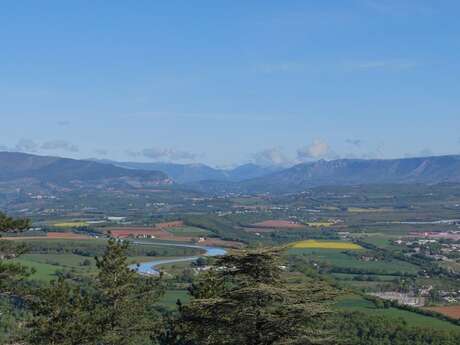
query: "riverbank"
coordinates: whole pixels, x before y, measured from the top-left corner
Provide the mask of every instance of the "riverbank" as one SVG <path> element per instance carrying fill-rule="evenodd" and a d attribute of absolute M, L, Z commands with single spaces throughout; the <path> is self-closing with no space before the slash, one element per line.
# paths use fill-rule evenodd
<path fill-rule="evenodd" d="M 137 241 L 133 241 L 132 244 L 139 245 L 166 246 L 170 246 L 184 248 L 192 248 L 201 250 L 204 253 L 201 255 L 182 257 L 167 259 L 158 259 L 130 266 L 133 269 L 142 274 L 155 276 L 160 274 L 160 271 L 155 268 L 161 265 L 182 262 L 191 262 L 196 261 L 199 257 L 205 257 L 222 256 L 227 254 L 227 250 L 220 247 L 206 246 L 178 243 L 146 242 Z"/>

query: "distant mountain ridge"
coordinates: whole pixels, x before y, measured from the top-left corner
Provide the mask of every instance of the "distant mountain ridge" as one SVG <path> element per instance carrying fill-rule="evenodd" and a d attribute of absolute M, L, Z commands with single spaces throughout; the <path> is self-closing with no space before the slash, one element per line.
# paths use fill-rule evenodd
<path fill-rule="evenodd" d="M 322 160 L 314 162 L 300 164 L 288 169 L 263 177 L 244 181 L 234 188 L 244 191 L 258 192 L 269 191 L 297 191 L 311 187 L 331 185 L 355 185 L 378 184 L 396 184 L 411 183 L 434 184 L 446 182 L 460 183 L 460 155 L 441 156 L 395 159 L 377 160 L 343 159 L 328 161 Z"/>
<path fill-rule="evenodd" d="M 433 184 L 447 182 L 460 183 L 460 155 L 379 160 L 343 159 L 327 161 L 323 160 L 301 164 L 282 170 L 278 167 L 266 168 L 251 164 L 244 165 L 231 170 L 215 169 L 202 164 L 136 163 L 69 159 L 65 158 L 40 156 L 21 153 L 0 152 L 0 184 L 15 187 L 38 186 L 48 188 L 62 188 L 79 189 L 90 188 L 122 190 L 128 188 L 147 189 L 177 183 L 179 187 L 196 191 L 215 194 L 232 192 L 249 193 L 260 193 L 271 192 L 275 193 L 296 192 L 318 186 L 416 183 Z"/>
<path fill-rule="evenodd" d="M 199 163 L 197 164 L 184 164 L 161 162 L 144 163 L 138 162 L 120 162 L 108 160 L 96 160 L 97 162 L 108 163 L 119 167 L 142 170 L 152 170 L 164 172 L 176 182 L 182 184 L 193 183 L 203 181 L 216 181 L 237 182 L 249 179 L 265 176 L 281 170 L 283 168 L 275 166 L 264 167 L 250 163 L 242 165 L 232 169 L 223 169 L 213 168 L 207 165 Z"/>
<path fill-rule="evenodd" d="M 142 188 L 151 186 L 166 185 L 171 184 L 172 180 L 164 173 L 157 171 L 143 171 L 123 168 L 108 164 L 103 164 L 91 161 L 79 160 L 56 157 L 40 156 L 22 153 L 10 152 L 0 152 L 0 182 L 7 182 L 14 183 L 25 186 L 33 184 L 48 185 L 52 185 L 58 188 L 74 188 L 123 186 L 135 188 Z"/>

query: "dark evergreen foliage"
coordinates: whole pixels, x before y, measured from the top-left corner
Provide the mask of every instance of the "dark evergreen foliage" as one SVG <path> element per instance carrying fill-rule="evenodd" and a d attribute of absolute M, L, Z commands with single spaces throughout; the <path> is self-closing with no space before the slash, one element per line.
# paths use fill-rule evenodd
<path fill-rule="evenodd" d="M 328 322 L 331 312 L 327 307 L 327 303 L 335 295 L 335 291 L 322 283 L 316 283 L 293 285 L 284 281 L 279 259 L 279 253 L 271 251 L 252 251 L 237 253 L 222 257 L 216 261 L 214 269 L 208 273 L 196 284 L 191 287 L 192 300 L 189 304 L 180 306 L 180 315 L 176 322 L 171 343 L 180 344 L 221 345 L 243 344 L 254 345 L 285 344 L 330 344 L 335 343 L 334 337 L 330 330 L 331 326 Z"/>

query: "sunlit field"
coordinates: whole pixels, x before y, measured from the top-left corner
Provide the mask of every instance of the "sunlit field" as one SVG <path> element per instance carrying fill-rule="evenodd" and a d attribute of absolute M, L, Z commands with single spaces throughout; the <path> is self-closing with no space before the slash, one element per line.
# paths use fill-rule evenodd
<path fill-rule="evenodd" d="M 310 227 L 325 228 L 333 226 L 335 224 L 332 222 L 309 222 L 305 224 L 308 225 Z"/>
<path fill-rule="evenodd" d="M 88 226 L 88 224 L 87 222 L 75 221 L 73 222 L 62 222 L 51 224 L 52 226 L 62 228 L 73 228 L 84 227 Z"/>
<path fill-rule="evenodd" d="M 352 250 L 356 250 L 363 249 L 362 247 L 354 243 L 348 242 L 342 242 L 324 241 L 308 240 L 300 241 L 293 244 L 291 248 L 297 248 L 320 249 L 337 249 Z"/>

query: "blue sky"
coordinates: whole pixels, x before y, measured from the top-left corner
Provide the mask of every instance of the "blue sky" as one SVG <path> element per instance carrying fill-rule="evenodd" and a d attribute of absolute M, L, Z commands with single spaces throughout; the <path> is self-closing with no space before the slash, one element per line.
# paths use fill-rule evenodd
<path fill-rule="evenodd" d="M 0 147 L 4 149 L 80 158 L 95 157 L 121 160 L 199 162 L 222 166 L 251 161 L 266 164 L 344 157 L 385 158 L 427 154 L 460 154 L 460 25 L 458 21 L 459 1 L 385 0 L 272 1 L 268 0 L 128 1 L 19 1 L 7 0 L 0 3 L 0 113 L 2 127 Z"/>

